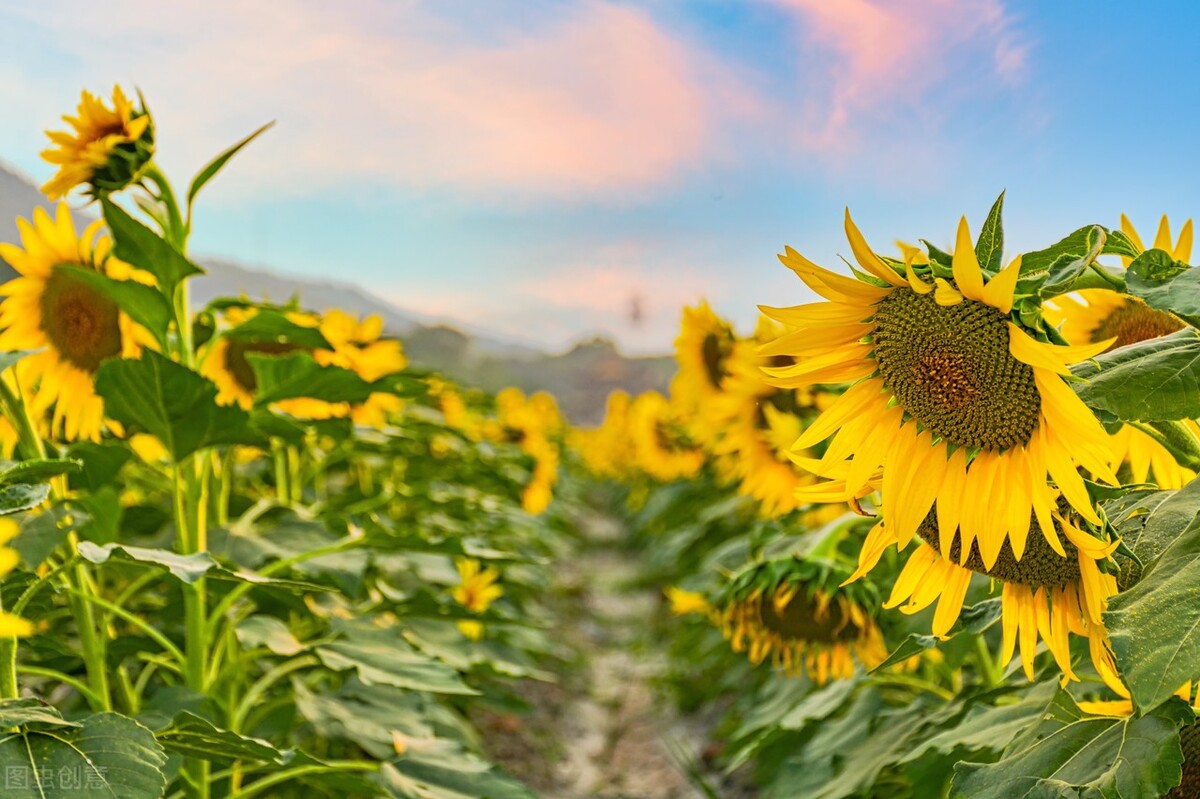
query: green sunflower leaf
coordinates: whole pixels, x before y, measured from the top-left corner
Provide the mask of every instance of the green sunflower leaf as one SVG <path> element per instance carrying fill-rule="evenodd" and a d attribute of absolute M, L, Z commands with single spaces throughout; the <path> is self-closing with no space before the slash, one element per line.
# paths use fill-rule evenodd
<path fill-rule="evenodd" d="M 1023 254 L 1020 270 L 1022 281 L 1026 279 L 1042 278 L 1050 274 L 1055 265 L 1072 262 L 1085 256 L 1095 244 L 1095 229 L 1101 227 L 1097 225 L 1087 225 L 1076 230 L 1064 238 L 1047 248 Z"/>
<path fill-rule="evenodd" d="M 348 622 L 335 620 L 335 630 L 339 635 L 338 639 L 316 648 L 316 653 L 327 668 L 336 671 L 354 670 L 361 681 L 368 686 L 379 685 L 445 694 L 472 695 L 479 693 L 462 682 L 457 671 L 444 663 L 420 652 L 404 639 L 400 629 L 383 629 L 362 621 Z"/>
<path fill-rule="evenodd" d="M 215 158 L 200 171 L 193 180 L 187 195 L 187 202 L 190 207 L 201 188 L 217 174 L 234 155 L 260 135 L 272 127 L 276 123 L 273 121 L 266 124 L 224 151 Z"/>
<path fill-rule="evenodd" d="M 233 571 L 222 566 L 207 552 L 184 555 L 172 551 L 111 543 L 99 545 L 89 541 L 81 541 L 78 546 L 79 555 L 91 563 L 102 564 L 117 556 L 122 560 L 163 568 L 182 582 L 192 584 L 205 577 L 223 581 L 248 583 L 300 593 L 327 591 L 325 587 L 313 583 L 268 577 L 248 571 Z"/>
<path fill-rule="evenodd" d="M 18 484 L 0 487 L 0 515 L 9 515 L 31 509 L 43 503 L 49 497 L 50 486 L 44 483 L 31 485 L 27 484 Z"/>
<path fill-rule="evenodd" d="M 27 704 L 28 700 L 16 700 L 21 706 L 6 702 L 0 706 L 0 716 L 21 725 L 0 739 L 0 766 L 6 799 L 154 799 L 162 796 L 167 783 L 163 770 L 168 758 L 150 731 L 132 719 L 113 713 L 100 713 L 86 717 L 80 723 L 66 722 L 51 708 L 35 708 Z"/>
<path fill-rule="evenodd" d="M 28 484 L 48 481 L 55 477 L 80 471 L 82 467 L 81 461 L 73 460 L 47 459 L 35 459 L 20 462 L 0 471 L 0 486 L 4 486 L 22 483 Z"/>
<path fill-rule="evenodd" d="M 298 324 L 288 317 L 285 311 L 270 307 L 251 305 L 246 307 L 257 308 L 255 314 L 247 320 L 225 332 L 225 337 L 229 339 L 264 344 L 288 345 L 297 349 L 332 349 L 332 346 L 322 334 L 318 327 Z"/>
<path fill-rule="evenodd" d="M 261 406 L 289 399 L 306 398 L 335 403 L 341 402 L 362 403 L 374 392 L 373 385 L 351 370 L 336 366 L 321 365 L 307 352 L 298 352 L 280 356 L 252 353 L 246 355 L 256 377 L 256 403 Z"/>
<path fill-rule="evenodd" d="M 20 361 L 29 356 L 35 354 L 41 350 L 17 350 L 13 351 L 0 351 L 0 373 L 6 371 Z"/>
<path fill-rule="evenodd" d="M 955 766 L 952 796 L 974 799 L 1029 799 L 1050 797 L 1149 797 L 1161 795 L 1180 782 L 1182 755 L 1179 740 L 1179 727 L 1192 722 L 1193 714 L 1184 702 L 1174 699 L 1140 718 L 1093 717 L 1085 715 L 1065 692 L 1059 691 L 1049 704 L 1040 723 L 1011 743 L 1000 761 L 989 764 L 961 762 Z"/>
<path fill-rule="evenodd" d="M 213 383 L 192 370 L 148 349 L 140 359 L 112 359 L 101 365 L 96 378 L 96 391 L 105 401 L 105 412 L 132 431 L 146 432 L 158 438 L 177 462 L 199 449 L 213 445 L 253 442 L 246 412 L 235 406 L 221 406 L 216 403 L 217 389 Z"/>
<path fill-rule="evenodd" d="M 124 210 L 105 196 L 100 199 L 105 221 L 114 239 L 114 256 L 155 276 L 164 295 L 170 295 L 175 285 L 190 276 L 204 272 L 154 231 L 137 221 Z"/>
<path fill-rule="evenodd" d="M 1186 329 L 1173 334 L 1140 342 L 1116 349 L 1072 367 L 1072 373 L 1080 379 L 1071 385 L 1081 399 L 1105 421 L 1168 421 L 1200 417 L 1200 336 L 1194 330 Z"/>
<path fill-rule="evenodd" d="M 1111 598 L 1105 618 L 1118 668 L 1130 691 L 1135 707 L 1144 710 L 1155 707 L 1172 695 L 1183 683 L 1200 678 L 1200 604 L 1196 600 L 1196 586 L 1200 584 L 1200 480 L 1193 481 L 1157 506 L 1147 518 L 1141 536 L 1150 540 L 1171 540 L 1158 557 L 1146 564 L 1139 583 Z"/>
<path fill-rule="evenodd" d="M 978 261 L 985 274 L 996 274 L 1002 267 L 1002 260 L 1004 244 L 1004 237 L 1002 221 L 1002 214 L 1005 192 L 1002 191 L 991 208 L 976 241 L 975 250 Z"/>
<path fill-rule="evenodd" d="M 1200 269 L 1176 260 L 1163 250 L 1151 249 L 1138 256 L 1130 265 L 1126 274 L 1126 287 L 1129 293 L 1141 299 L 1153 308 L 1172 313 L 1194 327 L 1200 326 Z"/>
<path fill-rule="evenodd" d="M 207 720 L 187 711 L 180 711 L 168 726 L 155 732 L 155 738 L 165 750 L 209 761 L 227 762 L 235 760 L 282 763 L 285 757 L 284 753 L 266 741 L 241 735 L 231 731 L 217 727 Z"/>

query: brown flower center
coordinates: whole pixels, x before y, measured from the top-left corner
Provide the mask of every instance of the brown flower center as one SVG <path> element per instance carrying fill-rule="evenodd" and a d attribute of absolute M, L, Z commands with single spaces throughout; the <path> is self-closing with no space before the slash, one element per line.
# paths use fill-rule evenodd
<path fill-rule="evenodd" d="M 1182 780 L 1180 784 L 1167 794 L 1167 799 L 1193 799 L 1200 795 L 1200 724 L 1195 724 L 1182 728 L 1180 742 L 1184 758 L 1182 765 Z"/>
<path fill-rule="evenodd" d="M 950 306 L 937 305 L 932 293 L 921 295 L 907 288 L 896 288 L 875 306 L 873 340 L 880 376 L 908 414 L 937 437 L 964 448 L 1003 451 L 1028 442 L 1039 420 L 1041 403 L 1031 367 L 1010 355 L 1007 316 L 991 306 L 967 299 Z"/>
<path fill-rule="evenodd" d="M 727 372 L 725 368 L 725 361 L 730 353 L 730 341 L 714 333 L 708 333 L 703 339 L 701 347 L 701 355 L 709 382 L 715 388 L 719 388 Z"/>
<path fill-rule="evenodd" d="M 95 372 L 103 360 L 119 355 L 122 350 L 122 339 L 119 321 L 120 311 L 115 303 L 65 270 L 54 267 L 40 298 L 42 328 L 50 342 L 61 357 L 73 365 L 87 372 Z"/>
<path fill-rule="evenodd" d="M 273 355 L 282 355 L 305 350 L 301 346 L 291 343 L 254 341 L 234 338 L 229 341 L 226 357 L 226 366 L 240 387 L 252 394 L 257 388 L 257 380 L 252 367 L 247 358 L 250 353 Z"/>
<path fill-rule="evenodd" d="M 776 612 L 774 603 L 769 595 L 760 598 L 760 620 L 764 628 L 776 633 L 786 640 L 832 643 L 853 640 L 859 637 L 861 631 L 850 619 L 836 600 L 831 600 L 823 613 L 819 613 L 816 601 L 802 587 L 780 611 Z"/>
<path fill-rule="evenodd" d="M 1170 334 L 1183 328 L 1184 324 L 1170 314 L 1150 307 L 1140 300 L 1129 298 L 1124 304 L 1108 313 L 1098 324 L 1091 337 L 1093 343 L 1115 337 L 1116 341 L 1110 346 L 1109 350 L 1146 340 Z"/>
<path fill-rule="evenodd" d="M 1081 576 L 1075 546 L 1060 533 L 1060 539 L 1067 557 L 1060 556 L 1051 547 L 1035 520 L 1029 530 L 1023 555 L 1018 562 L 1007 536 L 1003 543 L 996 561 L 991 569 L 986 568 L 977 541 L 973 542 L 965 563 L 960 564 L 968 569 L 1005 582 L 1024 584 L 1036 591 L 1039 587 L 1054 588 L 1079 581 Z M 940 539 L 935 507 L 918 527 L 918 536 L 936 550 L 940 550 Z M 960 532 L 956 531 L 950 547 L 950 559 L 956 564 L 960 562 L 962 545 Z"/>

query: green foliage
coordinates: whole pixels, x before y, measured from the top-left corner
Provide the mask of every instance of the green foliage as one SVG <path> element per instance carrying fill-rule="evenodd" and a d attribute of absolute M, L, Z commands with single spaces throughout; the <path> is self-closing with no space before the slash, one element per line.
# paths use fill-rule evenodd
<path fill-rule="evenodd" d="M 1002 212 L 1005 193 L 1002 191 L 991 208 L 979 233 L 975 246 L 975 250 L 978 261 L 985 274 L 995 274 L 1003 267 L 1004 236 L 1002 222 Z"/>
<path fill-rule="evenodd" d="M 187 278 L 202 273 L 201 269 L 186 258 L 178 249 L 152 230 L 139 222 L 106 196 L 100 200 L 104 218 L 114 240 L 113 254 L 124 261 L 155 276 L 159 285 L 168 296 L 173 296 L 174 287 Z"/>
<path fill-rule="evenodd" d="M 112 713 L 90 715 L 78 722 L 67 722 L 50 707 L 37 707 L 31 700 L 5 700 L 0 707 L 0 718 L 17 729 L 0 738 L 0 773 L 6 773 L 5 796 L 17 799 L 66 799 L 70 797 L 140 799 L 158 799 L 167 784 L 162 770 L 166 763 L 166 756 L 151 732 L 131 719 Z"/>
<path fill-rule="evenodd" d="M 221 406 L 216 403 L 217 389 L 212 383 L 195 372 L 152 351 L 146 351 L 140 359 L 114 359 L 102 364 L 96 379 L 96 392 L 105 399 L 107 413 L 131 430 L 147 432 L 159 439 L 177 462 L 203 447 L 233 443 L 251 443 L 256 440 L 249 431 L 247 414 L 235 406 Z"/>
<path fill-rule="evenodd" d="M 1139 718 L 1087 717 L 1067 695 L 1060 692 L 1052 699 L 1036 727 L 1010 744 L 1001 760 L 993 764 L 960 763 L 955 767 L 954 796 L 975 799 L 1021 799 L 1025 797 L 1095 797 L 1159 796 L 1179 782 L 1182 757 L 1179 742 L 1179 727 L 1192 722 L 1192 711 L 1175 699 Z"/>
<path fill-rule="evenodd" d="M 1105 617 L 1119 669 L 1127 684 L 1136 707 L 1143 711 L 1160 705 L 1186 682 L 1196 679 L 1200 652 L 1200 605 L 1195 598 L 1200 581 L 1200 481 L 1195 481 L 1160 504 L 1146 521 L 1141 537 L 1151 539 L 1169 538 L 1170 542 L 1155 558 L 1147 563 L 1138 584 L 1112 598 Z"/>
<path fill-rule="evenodd" d="M 1072 384 L 1082 400 L 1106 421 L 1123 420 L 1153 421 L 1187 419 L 1200 416 L 1200 336 L 1190 328 L 1170 335 L 1144 341 L 1114 350 L 1072 367 L 1073 374 L 1081 380 Z M 1155 390 L 1146 391 L 1148 384 Z"/>
<path fill-rule="evenodd" d="M 1129 293 L 1141 299 L 1153 308 L 1172 313 L 1193 326 L 1200 324 L 1200 270 L 1175 260 L 1166 251 L 1151 249 L 1138 256 L 1129 266 L 1126 277 L 1126 287 Z"/>

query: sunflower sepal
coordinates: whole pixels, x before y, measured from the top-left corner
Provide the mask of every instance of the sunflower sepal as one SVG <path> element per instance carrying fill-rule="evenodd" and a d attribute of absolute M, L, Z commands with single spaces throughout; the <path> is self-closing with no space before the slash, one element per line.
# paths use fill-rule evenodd
<path fill-rule="evenodd" d="M 952 263 L 952 256 L 925 239 L 918 239 L 926 248 L 928 255 L 929 266 L 933 275 L 947 279 L 953 278 Z"/>

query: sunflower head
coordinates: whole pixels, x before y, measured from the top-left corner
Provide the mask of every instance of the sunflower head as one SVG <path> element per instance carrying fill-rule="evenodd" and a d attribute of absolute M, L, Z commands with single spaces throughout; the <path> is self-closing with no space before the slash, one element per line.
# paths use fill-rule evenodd
<path fill-rule="evenodd" d="M 629 412 L 630 436 L 632 440 L 638 468 L 652 478 L 661 482 L 668 482 L 693 476 L 701 469 L 704 463 L 704 453 L 690 441 L 677 413 L 677 408 L 666 398 L 656 391 L 647 391 L 633 400 Z"/>
<path fill-rule="evenodd" d="M 477 614 L 485 612 L 494 601 L 503 595 L 503 589 L 497 582 L 500 576 L 499 571 L 492 567 L 483 568 L 478 560 L 467 558 L 459 558 L 454 562 L 459 576 L 459 584 L 452 589 L 452 596 L 456 602 L 469 612 Z M 463 620 L 458 623 L 459 631 L 472 640 L 477 640 L 482 637 L 484 630 L 482 622 L 474 620 Z"/>
<path fill-rule="evenodd" d="M 91 271 L 116 280 L 132 280 L 151 285 L 155 278 L 111 256 L 111 239 L 99 235 L 101 223 L 93 223 L 79 236 L 67 204 L 60 201 L 54 219 L 40 208 L 34 210 L 32 222 L 18 219 L 22 245 L 0 244 L 0 255 L 19 275 L 0 287 L 0 348 L 11 350 L 41 350 L 18 365 L 22 380 L 37 387 L 30 406 L 40 414 L 54 405 L 54 428 L 69 440 L 99 438 L 103 417 L 103 403 L 94 390 L 94 375 L 102 363 L 112 357 L 137 357 L 142 347 L 153 342 L 153 336 L 123 313 L 114 301 L 94 288 L 82 273 Z"/>
<path fill-rule="evenodd" d="M 1052 509 L 1045 485 L 1053 480 L 1072 507 L 1090 522 L 1100 523 L 1078 469 L 1080 465 L 1107 482 L 1117 482 L 1109 464 L 1107 436 L 1097 419 L 1065 382 L 1069 364 L 1099 354 L 1110 342 L 1078 347 L 1052 345 L 1044 330 L 1027 327 L 1013 311 L 1021 257 L 990 276 L 981 267 L 965 219 L 960 221 L 951 259 L 885 259 L 872 251 L 847 213 L 844 228 L 860 271 L 850 278 L 825 270 L 788 247 L 781 260 L 826 301 L 788 308 L 764 308 L 764 312 L 793 329 L 762 350 L 766 353 L 793 356 L 793 365 L 765 368 L 775 384 L 785 388 L 835 382 L 854 384 L 803 431 L 795 446 L 800 449 L 828 440 L 828 449 L 810 467 L 837 483 L 801 490 L 801 497 L 831 502 L 834 489 L 847 501 L 878 487 L 899 540 L 905 546 L 938 499 L 937 524 L 949 535 L 961 525 L 966 541 L 977 541 L 987 563 L 994 563 L 1006 539 L 1012 538 L 1015 557 L 1020 559 L 1033 514 L 1047 530 Z M 981 512 L 994 492 L 996 511 Z"/>
<path fill-rule="evenodd" d="M 1002 587 L 1003 649 L 1000 662 L 1008 664 L 1019 641 L 1022 662 L 1029 679 L 1033 679 L 1037 642 L 1040 635 L 1068 680 L 1077 679 L 1072 668 L 1069 636 L 1073 634 L 1087 637 L 1095 669 L 1107 683 L 1119 686 L 1102 618 L 1108 598 L 1116 594 L 1119 566 L 1112 556 L 1117 546 L 1104 527 L 1089 523 L 1060 496 L 1052 498 L 1052 516 L 1047 527 L 1033 521 L 1023 534 L 1005 542 L 994 555 L 987 552 L 981 541 L 938 522 L 938 505 L 919 523 L 917 543 L 896 581 L 885 608 L 899 607 L 906 614 L 916 613 L 937 602 L 931 629 L 936 637 L 945 638 L 958 620 L 973 574 L 983 575 Z M 871 530 L 860 552 L 858 568 L 849 580 L 855 580 L 873 569 L 888 546 L 901 545 L 889 523 L 885 507 L 882 521 Z"/>
<path fill-rule="evenodd" d="M 868 587 L 860 586 L 836 587 L 841 575 L 824 566 L 789 556 L 752 565 L 733 578 L 713 604 L 713 616 L 736 652 L 746 651 L 751 662 L 758 664 L 767 658 L 790 675 L 806 674 L 818 683 L 852 676 L 857 662 L 870 669 L 888 657 L 881 631 L 867 609 L 875 605 Z"/>
<path fill-rule="evenodd" d="M 735 338 L 732 328 L 726 321 L 717 316 L 705 301 L 698 306 L 684 308 L 680 333 L 675 342 L 676 359 L 679 367 L 671 385 L 671 394 L 688 412 L 688 424 L 693 435 L 701 442 L 706 442 L 716 433 L 709 417 L 709 400 L 719 394 L 728 372 L 728 360 L 734 348 Z"/>
<path fill-rule="evenodd" d="M 58 171 L 42 188 L 51 199 L 58 199 L 80 185 L 88 185 L 87 193 L 95 197 L 122 189 L 134 182 L 154 155 L 154 131 L 151 117 L 144 104 L 138 109 L 119 87 L 114 87 L 111 108 L 100 98 L 84 90 L 75 116 L 63 116 L 72 130 L 46 132 L 53 146 L 42 153 L 42 158 L 58 167 Z"/>

